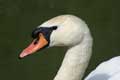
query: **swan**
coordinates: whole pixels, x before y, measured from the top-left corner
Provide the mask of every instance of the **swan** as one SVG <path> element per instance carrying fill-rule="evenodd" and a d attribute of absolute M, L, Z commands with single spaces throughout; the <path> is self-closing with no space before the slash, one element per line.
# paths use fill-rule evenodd
<path fill-rule="evenodd" d="M 33 30 L 32 35 L 33 40 L 31 44 L 26 48 L 22 51 L 19 57 L 22 58 L 28 55 L 30 55 L 36 52 L 36 51 L 55 46 L 64 46 L 68 47 L 68 48 L 65 55 L 62 63 L 61 66 L 58 71 L 54 79 L 55 80 L 81 80 L 84 74 L 89 62 L 90 58 L 92 54 L 92 47 L 93 39 L 91 35 L 90 31 L 86 23 L 81 19 L 73 15 L 65 14 L 67 15 L 61 15 L 53 18 L 47 21 L 46 21 Z M 99 66 L 84 79 L 87 80 L 109 80 L 103 78 L 103 79 L 99 77 L 100 78 L 93 77 L 101 71 L 106 71 L 106 69 L 107 69 L 109 73 L 109 69 L 106 68 L 108 67 L 101 69 L 103 68 L 98 68 L 101 66 L 105 67 L 104 63 L 110 62 L 108 61 L 106 61 Z M 102 75 L 101 76 L 102 78 Z"/>

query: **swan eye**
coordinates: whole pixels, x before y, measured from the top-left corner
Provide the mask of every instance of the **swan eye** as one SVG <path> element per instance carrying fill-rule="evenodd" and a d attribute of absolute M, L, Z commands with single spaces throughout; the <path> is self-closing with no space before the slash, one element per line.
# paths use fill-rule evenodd
<path fill-rule="evenodd" d="M 52 26 L 51 29 L 53 30 L 55 30 L 59 27 L 55 26 Z"/>

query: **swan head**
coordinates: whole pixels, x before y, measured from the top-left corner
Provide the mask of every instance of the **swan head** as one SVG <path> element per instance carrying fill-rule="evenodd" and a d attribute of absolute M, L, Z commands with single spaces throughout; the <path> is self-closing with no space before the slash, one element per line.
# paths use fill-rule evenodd
<path fill-rule="evenodd" d="M 34 53 L 39 50 L 43 49 L 47 47 L 58 46 L 68 46 L 70 47 L 75 45 L 81 42 L 83 38 L 83 35 L 88 32 L 90 31 L 88 30 L 87 26 L 84 21 L 75 16 L 71 15 L 60 15 L 62 16 L 58 16 L 51 19 L 45 22 L 39 26 L 37 28 L 33 30 L 32 35 L 33 41 L 28 47 L 24 49 L 20 55 L 20 58 L 22 58 L 33 53 Z"/>

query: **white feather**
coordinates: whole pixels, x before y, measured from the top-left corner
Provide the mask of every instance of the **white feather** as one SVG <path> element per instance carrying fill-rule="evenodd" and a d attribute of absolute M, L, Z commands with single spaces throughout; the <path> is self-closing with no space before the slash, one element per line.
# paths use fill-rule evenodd
<path fill-rule="evenodd" d="M 99 65 L 98 66 L 98 67 L 87 76 L 85 80 L 120 80 L 120 56 L 116 57 L 115 57 L 109 60 L 104 62 Z"/>
<path fill-rule="evenodd" d="M 81 80 L 88 65 L 90 57 L 91 57 L 92 45 L 92 41 L 93 41 L 88 27 L 86 23 L 81 19 L 75 16 L 71 15 L 60 15 L 62 16 L 58 16 L 47 21 L 40 25 L 39 27 L 47 27 L 58 26 L 58 29 L 52 32 L 50 39 L 50 47 L 55 46 L 68 46 L 68 49 L 65 55 L 64 59 L 58 72 L 54 79 L 55 80 Z M 118 80 L 119 77 L 120 79 L 120 57 L 117 57 L 102 63 L 93 71 L 88 76 L 85 80 Z"/>

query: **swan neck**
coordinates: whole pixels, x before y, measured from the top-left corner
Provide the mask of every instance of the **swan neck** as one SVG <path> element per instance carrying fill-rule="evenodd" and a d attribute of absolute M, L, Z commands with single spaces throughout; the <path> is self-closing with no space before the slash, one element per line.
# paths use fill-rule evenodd
<path fill-rule="evenodd" d="M 88 36 L 84 37 L 84 39 L 78 44 L 69 48 L 66 53 L 64 59 L 60 68 L 58 72 L 57 73 L 57 74 L 54 79 L 55 80 L 81 80 L 88 65 L 90 57 L 91 57 L 92 41 L 92 37 L 90 35 L 86 35 Z"/>

